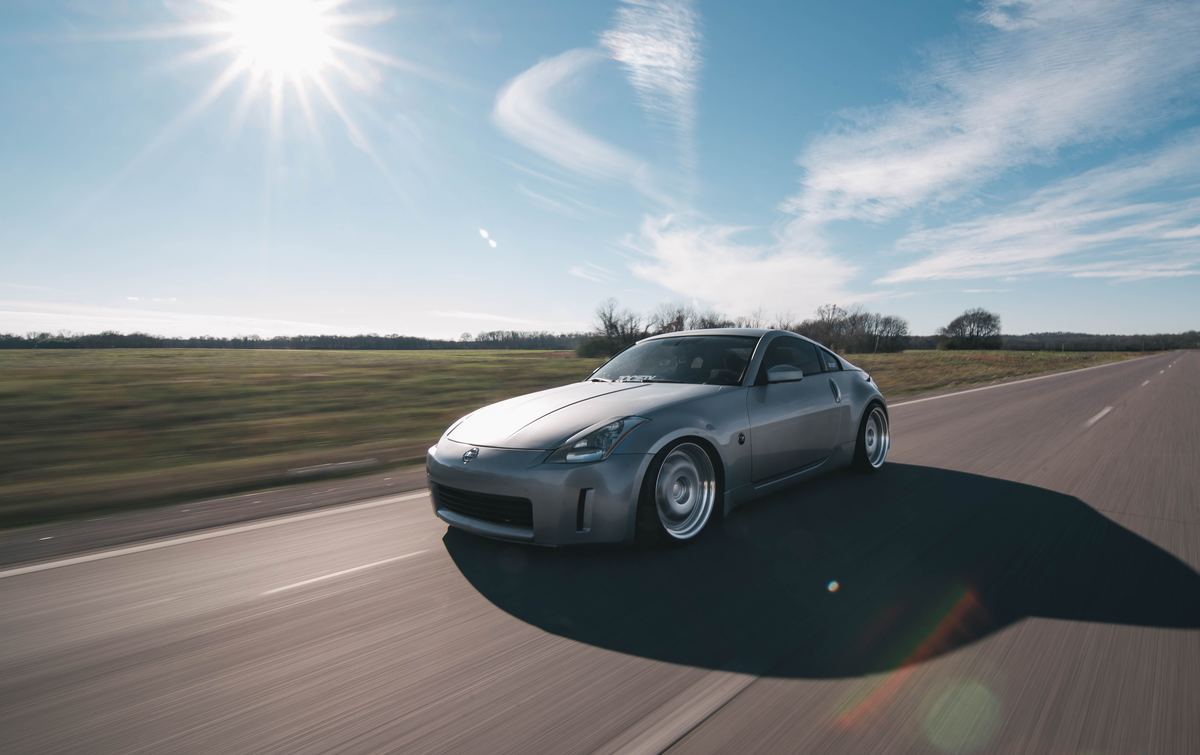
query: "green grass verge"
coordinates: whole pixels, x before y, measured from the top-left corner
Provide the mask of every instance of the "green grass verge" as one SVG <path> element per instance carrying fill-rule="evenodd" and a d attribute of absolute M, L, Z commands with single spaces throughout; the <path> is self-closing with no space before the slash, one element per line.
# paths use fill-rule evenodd
<path fill-rule="evenodd" d="M 0 523 L 11 524 L 99 509 L 143 505 L 301 480 L 287 470 L 312 465 L 357 461 L 356 472 L 418 461 L 450 421 L 473 409 L 496 400 L 584 378 L 599 361 L 575 358 L 570 352 L 520 351 L 304 351 L 150 349 L 142 350 L 19 350 L 0 352 Z M 997 352 L 910 352 L 892 355 L 853 355 L 854 362 L 871 372 L 890 399 L 1097 364 L 1131 355 L 1108 353 Z"/>
<path fill-rule="evenodd" d="M 853 354 L 846 357 L 870 373 L 890 401 L 922 395 L 947 392 L 1037 375 L 1072 370 L 1132 358 L 1141 354 L 1124 352 L 986 351 L 908 351 L 896 354 Z"/>

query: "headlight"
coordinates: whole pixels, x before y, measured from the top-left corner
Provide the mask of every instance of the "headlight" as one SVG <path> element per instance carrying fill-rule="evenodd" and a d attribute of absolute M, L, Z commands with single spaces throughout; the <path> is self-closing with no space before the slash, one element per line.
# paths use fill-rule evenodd
<path fill-rule="evenodd" d="M 633 416 L 612 421 L 598 427 L 587 428 L 569 440 L 549 457 L 548 462 L 559 462 L 578 463 L 599 461 L 608 457 L 622 440 L 635 428 L 648 420 L 645 418 Z"/>

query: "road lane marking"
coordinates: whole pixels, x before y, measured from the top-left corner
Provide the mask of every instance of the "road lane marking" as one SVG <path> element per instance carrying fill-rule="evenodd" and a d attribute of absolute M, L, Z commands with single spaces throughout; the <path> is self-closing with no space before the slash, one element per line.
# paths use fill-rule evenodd
<path fill-rule="evenodd" d="M 275 594 L 312 584 L 317 583 L 402 560 L 426 553 L 427 549 L 421 550 L 350 568 L 264 591 L 261 595 L 266 596 Z"/>
<path fill-rule="evenodd" d="M 53 561 L 32 564 L 0 571 L 0 579 L 148 551 L 276 526 L 398 503 L 427 496 L 427 489 L 374 499 L 349 505 L 325 508 L 315 511 L 281 517 L 266 519 L 247 524 L 228 526 L 183 536 L 101 551 Z"/>
<path fill-rule="evenodd" d="M 748 687 L 757 677 L 743 673 L 714 671 L 708 673 L 698 681 L 641 719 L 616 738 L 592 751 L 597 755 L 613 753 L 630 754 L 656 754 L 665 751 Z"/>
<path fill-rule="evenodd" d="M 1047 379 L 1069 375 L 1091 370 L 1123 364 L 1130 364 L 1148 357 L 1136 357 L 1131 359 L 1096 365 L 1063 372 L 1058 372 L 990 385 L 927 397 L 888 404 L 889 409 L 919 403 L 969 394 L 987 390 L 1007 387 Z"/>
<path fill-rule="evenodd" d="M 1146 381 L 1145 379 L 1141 385 L 1143 387 L 1144 387 L 1149 384 L 1150 380 L 1148 378 Z"/>
<path fill-rule="evenodd" d="M 1108 406 L 1089 419 L 1088 419 L 1084 425 L 1085 429 L 1091 427 L 1110 412 L 1111 412 L 1113 408 L 1112 406 Z"/>

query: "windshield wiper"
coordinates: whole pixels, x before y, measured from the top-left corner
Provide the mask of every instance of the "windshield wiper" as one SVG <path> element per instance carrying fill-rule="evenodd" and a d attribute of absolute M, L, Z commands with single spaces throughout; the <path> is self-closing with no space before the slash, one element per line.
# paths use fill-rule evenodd
<path fill-rule="evenodd" d="M 611 380 L 603 378 L 594 377 L 589 379 L 590 382 L 612 382 Z"/>

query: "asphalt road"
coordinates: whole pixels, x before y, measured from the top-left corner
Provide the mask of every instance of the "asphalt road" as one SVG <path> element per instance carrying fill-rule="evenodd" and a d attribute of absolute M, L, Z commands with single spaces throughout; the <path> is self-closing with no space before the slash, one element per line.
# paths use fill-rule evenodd
<path fill-rule="evenodd" d="M 445 531 L 421 491 L 233 525 L 0 571 L 0 751 L 165 752 L 449 751 L 464 752 L 706 751 L 1100 753 L 1200 753 L 1200 353 L 1175 353 L 893 407 L 892 463 L 879 475 L 832 474 L 740 510 L 702 541 L 682 549 L 551 551 L 495 543 Z"/>

